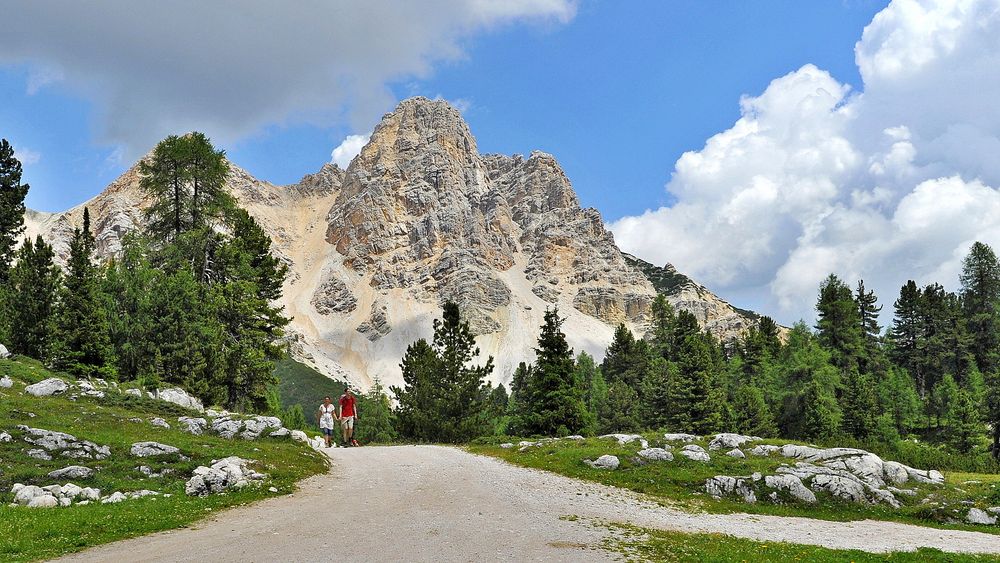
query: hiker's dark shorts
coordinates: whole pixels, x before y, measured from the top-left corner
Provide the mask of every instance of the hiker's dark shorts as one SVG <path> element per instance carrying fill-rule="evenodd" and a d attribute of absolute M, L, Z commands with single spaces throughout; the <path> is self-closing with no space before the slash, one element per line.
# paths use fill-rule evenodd
<path fill-rule="evenodd" d="M 321 433 L 326 436 L 333 436 L 333 429 L 329 428 L 321 428 Z"/>

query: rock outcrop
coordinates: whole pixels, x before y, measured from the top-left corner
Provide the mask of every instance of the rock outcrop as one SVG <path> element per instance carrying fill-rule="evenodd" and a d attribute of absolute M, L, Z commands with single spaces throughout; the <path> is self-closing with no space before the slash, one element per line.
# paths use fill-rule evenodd
<path fill-rule="evenodd" d="M 188 496 L 204 496 L 221 493 L 231 488 L 240 489 L 261 481 L 267 478 L 267 475 L 255 471 L 248 466 L 254 461 L 233 456 L 220 460 L 214 461 L 210 467 L 200 466 L 194 470 L 194 475 L 186 482 L 185 491 Z"/>

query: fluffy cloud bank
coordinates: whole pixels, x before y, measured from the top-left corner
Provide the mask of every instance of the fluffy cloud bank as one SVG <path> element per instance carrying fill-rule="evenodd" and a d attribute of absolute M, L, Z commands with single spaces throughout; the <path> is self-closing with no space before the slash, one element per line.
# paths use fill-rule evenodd
<path fill-rule="evenodd" d="M 901 285 L 909 278 L 955 287 L 962 258 L 975 239 L 1000 247 L 1000 87 L 1000 4 L 995 0 L 895 0 L 866 27 L 854 51 L 864 87 L 857 92 L 811 64 L 774 80 L 761 95 L 741 99 L 741 118 L 729 129 L 710 138 L 701 150 L 682 154 L 666 187 L 677 203 L 612 223 L 611 227 L 621 247 L 651 261 L 669 262 L 722 293 L 747 298 L 785 322 L 812 318 L 818 283 L 831 271 L 852 280 L 862 278 L 879 293 L 888 313 Z"/>
<path fill-rule="evenodd" d="M 334 123 L 347 118 L 356 129 L 366 129 L 394 100 L 384 84 L 401 78 L 426 76 L 435 62 L 463 57 L 462 42 L 478 33 L 504 25 L 530 21 L 564 23 L 575 15 L 575 0 L 429 0 L 417 2 L 306 0 L 292 4 L 263 0 L 176 1 L 116 0 L 83 3 L 73 0 L 15 0 L 4 4 L 0 51 L 0 63 L 29 65 L 28 93 L 59 84 L 93 101 L 99 114 L 95 124 L 102 141 L 124 145 L 130 158 L 140 153 L 167 134 L 199 129 L 224 142 L 254 133 L 265 125 L 292 122 Z"/>

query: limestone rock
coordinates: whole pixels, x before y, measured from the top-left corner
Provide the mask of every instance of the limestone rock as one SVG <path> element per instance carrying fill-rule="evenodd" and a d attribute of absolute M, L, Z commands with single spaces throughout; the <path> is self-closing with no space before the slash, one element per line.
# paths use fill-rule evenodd
<path fill-rule="evenodd" d="M 180 450 L 176 447 L 156 442 L 148 441 L 146 442 L 139 442 L 131 444 L 130 454 L 136 457 L 151 457 L 165 455 L 177 454 Z"/>
<path fill-rule="evenodd" d="M 183 426 L 181 428 L 186 432 L 195 435 L 202 435 L 208 427 L 208 421 L 204 418 L 180 417 L 176 420 Z"/>
<path fill-rule="evenodd" d="M 665 441 L 672 442 L 683 442 L 688 443 L 696 441 L 700 438 L 696 435 L 683 433 L 666 433 L 663 437 Z"/>
<path fill-rule="evenodd" d="M 34 497 L 28 502 L 27 507 L 32 508 L 53 508 L 59 506 L 59 501 L 55 496 L 48 494 Z"/>
<path fill-rule="evenodd" d="M 673 454 L 669 451 L 663 448 L 646 448 L 639 451 L 637 454 L 641 458 L 652 461 L 673 461 Z"/>
<path fill-rule="evenodd" d="M 70 386 L 66 382 L 61 379 L 53 377 L 25 387 L 24 392 L 33 396 L 42 397 L 61 394 L 68 390 Z"/>
<path fill-rule="evenodd" d="M 298 430 L 292 430 L 290 434 L 292 439 L 293 440 L 299 442 L 307 442 L 309 441 L 308 437 L 304 431 Z"/>
<path fill-rule="evenodd" d="M 11 355 L 7 348 L 2 344 L 0 344 L 0 359 L 5 359 L 11 357 Z"/>
<path fill-rule="evenodd" d="M 61 480 L 68 479 L 72 480 L 89 479 L 93 474 L 93 470 L 87 467 L 73 465 L 75 466 L 69 466 L 62 469 L 52 471 L 48 473 L 47 477 L 57 480 Z"/>
<path fill-rule="evenodd" d="M 7 389 L 11 388 L 13 385 L 13 381 L 9 376 L 0 377 L 0 388 Z"/>
<path fill-rule="evenodd" d="M 252 483 L 264 480 L 267 476 L 253 470 L 248 465 L 253 462 L 235 456 L 215 461 L 210 467 L 200 466 L 194 470 L 194 475 L 186 482 L 185 491 L 188 496 L 203 496 L 220 493 L 232 488 L 242 488 Z"/>
<path fill-rule="evenodd" d="M 769 488 L 787 492 L 795 499 L 808 503 L 816 503 L 817 499 L 814 493 L 804 486 L 801 480 L 797 476 L 785 474 L 786 475 L 770 475 L 764 477 L 765 484 Z"/>
<path fill-rule="evenodd" d="M 743 451 L 737 448 L 735 448 L 725 453 L 727 456 L 739 459 L 744 459 L 746 456 Z"/>
<path fill-rule="evenodd" d="M 990 516 L 987 512 L 977 508 L 971 508 L 966 517 L 966 521 L 971 524 L 990 525 L 995 525 L 998 519 L 994 516 Z"/>
<path fill-rule="evenodd" d="M 29 449 L 26 453 L 29 457 L 40 460 L 45 461 L 50 461 L 54 458 L 46 451 L 42 449 Z"/>
<path fill-rule="evenodd" d="M 154 394 L 154 398 L 172 403 L 187 408 L 201 412 L 205 410 L 201 401 L 197 398 L 180 388 L 168 388 L 159 390 Z"/>
<path fill-rule="evenodd" d="M 692 444 L 690 444 L 683 447 L 680 453 L 680 455 L 684 456 L 691 460 L 701 462 L 710 462 L 710 456 L 706 450 L 700 446 Z"/>
<path fill-rule="evenodd" d="M 24 440 L 43 449 L 48 452 L 56 452 L 63 456 L 80 459 L 93 459 L 98 460 L 107 458 L 110 454 L 110 447 L 102 446 L 86 440 L 78 440 L 75 436 L 65 433 L 28 427 L 22 425 L 17 427 L 24 433 Z"/>
<path fill-rule="evenodd" d="M 150 423 L 152 426 L 167 429 L 171 429 L 170 425 L 162 418 L 157 417 L 150 420 Z"/>
<path fill-rule="evenodd" d="M 358 326 L 356 330 L 367 337 L 370 341 L 375 342 L 390 333 L 392 328 L 389 322 L 386 304 L 383 300 L 373 302 L 369 318 Z"/>
<path fill-rule="evenodd" d="M 0 443 L 9 443 L 13 441 L 13 439 L 11 435 L 7 432 L 6 431 L 2 431 L 1 433 L 0 431 Z"/>
<path fill-rule="evenodd" d="M 618 468 L 620 464 L 618 457 L 606 454 L 601 456 L 595 460 L 584 460 L 584 463 L 596 469 L 614 470 Z"/>
<path fill-rule="evenodd" d="M 355 310 L 357 306 L 357 300 L 344 281 L 331 272 L 327 272 L 323 279 L 313 295 L 311 302 L 316 311 L 323 315 L 329 315 L 341 313 L 349 313 Z"/>
<path fill-rule="evenodd" d="M 721 498 L 728 495 L 737 494 L 747 503 L 756 503 L 757 497 L 753 487 L 754 479 L 744 477 L 716 476 L 707 480 L 705 486 L 706 493 L 715 498 Z"/>
<path fill-rule="evenodd" d="M 729 449 L 738 448 L 749 442 L 755 441 L 759 441 L 760 437 L 747 436 L 731 433 L 721 433 L 715 435 L 709 446 L 709 450 Z"/>

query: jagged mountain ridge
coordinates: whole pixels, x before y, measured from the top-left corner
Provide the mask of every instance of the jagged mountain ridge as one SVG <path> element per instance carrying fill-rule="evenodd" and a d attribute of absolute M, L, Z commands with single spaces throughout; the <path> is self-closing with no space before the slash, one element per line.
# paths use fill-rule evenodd
<path fill-rule="evenodd" d="M 602 356 L 617 324 L 623 322 L 638 333 L 644 332 L 650 306 L 657 291 L 637 260 L 620 252 L 597 209 L 582 209 L 568 178 L 551 155 L 535 151 L 529 156 L 479 155 L 475 139 L 459 112 L 443 101 L 411 97 L 383 118 L 360 153 L 344 171 L 331 163 L 293 185 L 279 186 L 257 179 L 231 162 L 230 191 L 273 237 L 277 254 L 291 267 L 282 302 L 293 321 L 290 326 L 292 355 L 324 373 L 366 387 L 375 376 L 393 385 L 400 381 L 398 362 L 410 341 L 431 335 L 431 322 L 446 299 L 458 302 L 477 333 L 482 354 L 496 357 L 495 380 L 508 381 L 518 362 L 532 360 L 534 341 L 546 307 L 558 306 L 566 321 L 563 329 L 575 349 Z M 73 228 L 82 222 L 82 209 L 89 206 L 101 256 L 118 252 L 122 235 L 142 226 L 144 201 L 136 165 L 95 198 L 64 213 L 27 212 L 28 235 L 42 234 L 65 256 Z M 722 338 L 732 337 L 745 327 L 750 318 L 693 282 L 693 291 L 666 292 L 674 307 L 693 311 L 703 324 Z"/>

